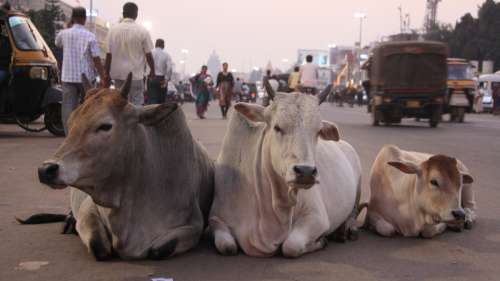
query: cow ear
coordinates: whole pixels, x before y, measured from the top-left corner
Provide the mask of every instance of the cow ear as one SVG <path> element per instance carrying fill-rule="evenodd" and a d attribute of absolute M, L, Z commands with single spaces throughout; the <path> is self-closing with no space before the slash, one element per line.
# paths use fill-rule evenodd
<path fill-rule="evenodd" d="M 153 126 L 167 119 L 174 112 L 178 109 L 178 105 L 175 103 L 163 103 L 165 104 L 145 106 L 139 110 L 139 123 L 148 126 Z"/>
<path fill-rule="evenodd" d="M 394 167 L 398 169 L 404 173 L 409 174 L 420 174 L 420 167 L 413 163 L 409 162 L 388 162 L 387 164 Z"/>
<path fill-rule="evenodd" d="M 323 140 L 330 141 L 337 141 L 337 143 L 340 139 L 340 136 L 339 131 L 336 125 L 333 123 L 326 121 L 322 121 L 322 128 L 319 133 L 319 135 Z"/>
<path fill-rule="evenodd" d="M 474 180 L 469 170 L 461 161 L 457 160 L 457 167 L 461 175 L 463 180 L 463 184 L 471 184 L 475 181 Z"/>
<path fill-rule="evenodd" d="M 247 119 L 253 122 L 266 122 L 266 118 L 264 113 L 265 111 L 265 107 L 258 105 L 251 104 L 245 103 L 237 103 L 234 108 L 238 112 L 242 115 Z"/>
<path fill-rule="evenodd" d="M 473 177 L 469 174 L 461 174 L 463 179 L 463 184 L 472 184 L 474 181 Z"/>

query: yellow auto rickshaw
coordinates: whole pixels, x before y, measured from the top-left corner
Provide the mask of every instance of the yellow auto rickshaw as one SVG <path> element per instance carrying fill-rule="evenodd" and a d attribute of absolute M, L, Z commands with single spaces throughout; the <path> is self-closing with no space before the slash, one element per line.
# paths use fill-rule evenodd
<path fill-rule="evenodd" d="M 56 136 L 63 136 L 64 132 L 61 119 L 61 107 L 62 93 L 59 86 L 59 71 L 55 57 L 35 26 L 26 15 L 17 11 L 13 11 L 4 6 L 0 10 L 0 123 L 16 123 L 25 130 L 33 132 L 40 132 L 46 129 Z M 44 125 L 38 125 L 33 123 L 44 114 Z"/>

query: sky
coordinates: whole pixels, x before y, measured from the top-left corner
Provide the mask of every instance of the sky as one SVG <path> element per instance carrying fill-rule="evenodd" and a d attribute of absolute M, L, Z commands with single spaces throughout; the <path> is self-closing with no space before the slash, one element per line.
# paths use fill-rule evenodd
<path fill-rule="evenodd" d="M 363 43 L 371 42 L 389 34 L 397 33 L 401 27 L 398 8 L 401 4 L 404 13 L 410 13 L 412 28 L 420 28 L 423 24 L 427 0 L 261 0 L 134 0 L 139 7 L 139 15 L 138 22 L 150 21 L 152 25 L 151 33 L 153 40 L 160 37 L 166 40 L 167 50 L 172 56 L 179 70 L 179 62 L 185 58 L 187 73 L 197 71 L 206 61 L 214 49 L 223 61 L 229 62 L 231 70 L 248 71 L 255 66 L 264 67 L 269 60 L 278 68 L 288 68 L 291 62 L 295 62 L 298 48 L 313 49 L 327 49 L 328 44 L 345 45 L 352 45 L 359 39 L 359 20 L 353 16 L 357 11 L 367 14 L 363 27 Z M 476 16 L 478 7 L 485 0 L 443 0 L 439 6 L 438 21 L 454 24 L 460 17 L 469 12 Z M 99 11 L 99 15 L 113 23 L 118 23 L 125 0 L 94 0 L 94 7 Z M 81 4 L 88 7 L 91 0 L 80 0 Z M 190 54 L 182 55 L 181 49 L 188 49 Z M 282 59 L 289 59 L 289 63 L 285 63 Z"/>

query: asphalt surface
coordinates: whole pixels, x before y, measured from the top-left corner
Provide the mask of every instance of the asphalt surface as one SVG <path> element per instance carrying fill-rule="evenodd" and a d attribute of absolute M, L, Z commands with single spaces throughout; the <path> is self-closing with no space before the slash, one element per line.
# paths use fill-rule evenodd
<path fill-rule="evenodd" d="M 323 118 L 337 123 L 341 130 L 342 138 L 350 142 L 357 150 L 362 160 L 364 196 L 366 200 L 367 179 L 370 166 L 379 150 L 385 144 L 395 144 L 404 149 L 445 154 L 460 158 L 471 170 L 475 179 L 474 187 L 477 195 L 479 220 L 474 229 L 460 233 L 448 232 L 432 240 L 397 238 L 386 239 L 362 230 L 359 241 L 342 244 L 331 242 L 326 249 L 294 260 L 278 257 L 262 259 L 246 257 L 242 254 L 235 257 L 219 257 L 207 237 L 196 249 L 186 254 L 164 261 L 148 261 L 126 262 L 118 260 L 101 263 L 96 262 L 86 250 L 77 236 L 60 234 L 61 224 L 19 226 L 13 218 L 43 211 L 65 213 L 69 208 L 68 191 L 54 191 L 38 183 L 36 169 L 41 162 L 52 155 L 63 139 L 51 137 L 48 133 L 34 134 L 27 133 L 13 125 L 0 125 L 0 280 L 116 280 L 139 281 L 159 277 L 193 281 L 216 280 L 264 280 L 268 281 L 291 280 L 424 280 L 428 281 L 443 280 L 500 280 L 500 148 L 500 118 L 484 115 L 468 115 L 466 124 L 442 123 L 438 129 L 432 129 L 424 122 L 405 121 L 401 126 L 371 128 L 369 117 L 362 108 L 338 108 L 327 104 L 322 106 Z M 220 119 L 217 108 L 211 107 L 207 120 L 195 120 L 192 103 L 183 106 L 194 134 L 207 148 L 213 157 L 217 155 L 226 126 L 226 121 Z"/>

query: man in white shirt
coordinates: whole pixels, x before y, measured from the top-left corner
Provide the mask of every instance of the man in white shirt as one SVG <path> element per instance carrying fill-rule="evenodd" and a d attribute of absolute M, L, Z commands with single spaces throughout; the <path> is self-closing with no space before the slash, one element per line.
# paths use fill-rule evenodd
<path fill-rule="evenodd" d="M 137 106 L 142 106 L 144 103 L 144 81 L 146 61 L 151 70 L 150 75 L 151 78 L 155 77 L 155 70 L 154 61 L 151 53 L 153 49 L 152 41 L 149 32 L 143 27 L 135 22 L 138 16 L 138 7 L 135 3 L 129 2 L 123 6 L 123 20 L 117 25 L 111 28 L 109 32 L 107 41 L 108 47 L 106 58 L 106 73 L 108 73 L 111 79 L 115 80 L 115 85 L 118 89 L 123 85 L 129 73 L 132 73 L 132 86 L 129 95 L 129 102 Z"/>
<path fill-rule="evenodd" d="M 156 104 L 165 102 L 166 95 L 168 90 L 168 83 L 171 77 L 172 71 L 172 60 L 169 54 L 164 51 L 165 43 L 163 39 L 157 39 L 155 45 L 155 49 L 151 52 L 154 60 L 156 76 L 148 81 L 148 91 L 147 104 Z"/>
<path fill-rule="evenodd" d="M 300 69 L 300 85 L 302 89 L 302 91 L 313 94 L 314 96 L 317 92 L 318 82 L 319 72 L 318 74 L 319 67 L 315 64 L 313 62 L 313 58 L 310 54 L 306 58 L 306 64 L 302 65 Z"/>

